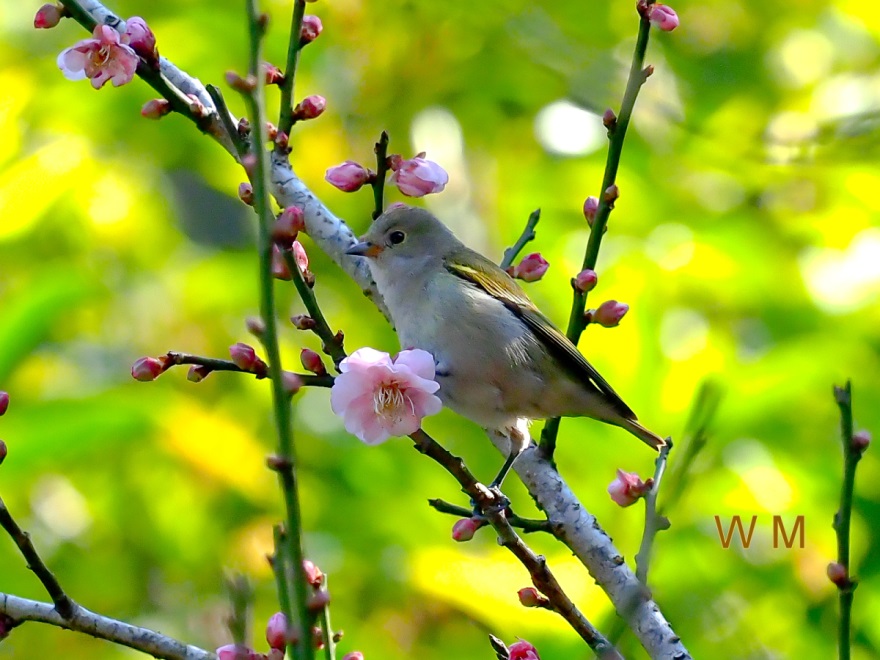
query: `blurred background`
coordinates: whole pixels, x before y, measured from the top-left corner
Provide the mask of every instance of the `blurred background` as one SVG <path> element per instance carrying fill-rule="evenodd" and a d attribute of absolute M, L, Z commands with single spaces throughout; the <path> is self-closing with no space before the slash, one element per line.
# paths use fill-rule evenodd
<path fill-rule="evenodd" d="M 618 329 L 588 328 L 580 347 L 648 427 L 680 440 L 697 389 L 709 379 L 725 392 L 704 449 L 666 512 L 673 526 L 657 538 L 650 580 L 657 602 L 696 658 L 830 658 L 836 653 L 837 596 L 824 571 L 837 552 L 831 522 L 839 497 L 842 458 L 832 385 L 853 380 L 856 427 L 880 432 L 880 167 L 880 19 L 873 4 L 857 1 L 679 0 L 680 29 L 670 34 L 653 31 L 647 61 L 656 67 L 638 102 L 618 179 L 621 195 L 603 243 L 592 305 L 613 297 L 632 307 Z M 263 626 L 277 605 L 265 555 L 281 508 L 278 489 L 263 460 L 274 444 L 267 385 L 235 374 L 214 374 L 196 386 L 178 369 L 147 385 L 130 379 L 133 360 L 173 349 L 224 358 L 235 341 L 250 341 L 243 320 L 257 310 L 254 217 L 235 197 L 242 174 L 222 149 L 177 115 L 153 123 L 138 116 L 152 91 L 140 82 L 95 92 L 87 82 L 67 82 L 54 64 L 59 51 L 88 35 L 71 20 L 42 33 L 31 28 L 36 3 L 3 3 L 0 15 L 0 384 L 13 398 L 0 430 L 10 452 L 0 471 L 0 493 L 72 596 L 87 607 L 210 648 L 226 643 L 224 575 L 242 571 L 256 584 L 255 636 L 261 651 Z M 369 164 L 381 129 L 392 135 L 391 151 L 408 157 L 424 149 L 451 174 L 447 191 L 423 201 L 472 246 L 495 258 L 517 238 L 530 211 L 543 209 L 536 243 L 552 268 L 528 293 L 563 328 L 588 233 L 581 209 L 585 196 L 599 194 L 606 142 L 599 117 L 606 107 L 618 108 L 638 26 L 633 2 L 456 2 L 335 0 L 307 6 L 324 21 L 324 34 L 304 51 L 296 95 L 324 94 L 328 112 L 294 130 L 294 167 L 318 195 L 360 233 L 368 226 L 371 195 L 341 193 L 322 180 L 325 169 L 349 158 Z M 485 530 L 467 545 L 451 541 L 452 518 L 429 509 L 428 497 L 467 503 L 450 477 L 400 439 L 369 448 L 347 434 L 330 410 L 326 389 L 299 393 L 294 413 L 308 554 L 330 577 L 334 624 L 345 631 L 339 654 L 359 648 L 369 660 L 491 658 L 486 633 L 532 641 L 545 660 L 593 657 L 555 614 L 521 608 L 515 591 L 530 584 L 525 571 Z M 618 467 L 649 476 L 653 457 L 623 431 L 586 420 L 564 421 L 557 455 L 561 472 L 631 562 L 642 536 L 643 507 L 618 508 L 604 491 Z M 155 31 L 161 53 L 207 84 L 246 64 L 243 2 L 118 1 L 110 6 L 123 16 L 143 15 Z M 858 469 L 853 531 L 855 659 L 880 656 L 880 462 L 871 446 Z M 393 333 L 355 285 L 315 249 L 310 249 L 318 296 L 332 325 L 345 330 L 347 348 L 397 349 Z M 0 658 L 126 659 L 135 653 L 59 629 L 28 623 L 0 645 Z M 603 592 L 560 544 L 530 536 L 584 613 L 605 632 L 616 618 Z M 445 411 L 425 427 L 487 480 L 502 460 L 475 426 Z M 0 592 L 47 599 L 7 537 L 0 539 Z M 715 517 L 758 516 L 751 546 L 721 547 Z M 264 2 L 272 17 L 266 56 L 280 66 L 284 58 L 290 3 Z M 790 530 L 803 515 L 805 547 L 773 548 L 773 516 Z M 300 347 L 319 348 L 314 337 L 287 326 L 283 334 L 285 364 L 297 365 Z M 521 514 L 538 515 L 523 487 L 512 478 L 505 487 Z M 282 319 L 303 311 L 290 285 L 280 284 Z M 646 657 L 630 634 L 618 641 L 626 657 Z"/>

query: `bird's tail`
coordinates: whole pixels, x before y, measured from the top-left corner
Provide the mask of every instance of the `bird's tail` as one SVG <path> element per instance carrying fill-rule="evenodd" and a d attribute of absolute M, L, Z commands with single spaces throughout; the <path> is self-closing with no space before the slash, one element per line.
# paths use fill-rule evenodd
<path fill-rule="evenodd" d="M 622 419 L 618 424 L 651 447 L 658 451 L 667 444 L 665 440 L 643 426 L 636 419 Z"/>

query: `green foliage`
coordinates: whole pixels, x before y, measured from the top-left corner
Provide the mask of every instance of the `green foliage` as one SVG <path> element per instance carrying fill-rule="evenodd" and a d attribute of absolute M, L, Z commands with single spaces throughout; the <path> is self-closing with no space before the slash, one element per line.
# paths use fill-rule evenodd
<path fill-rule="evenodd" d="M 842 462 L 832 384 L 853 378 L 856 426 L 880 433 L 880 336 L 876 70 L 880 61 L 880 23 L 872 3 L 745 1 L 676 4 L 683 25 L 671 34 L 654 32 L 646 60 L 657 67 L 638 102 L 618 181 L 621 191 L 600 256 L 592 306 L 613 297 L 633 307 L 618 329 L 588 328 L 580 348 L 651 429 L 681 439 L 691 400 L 706 377 L 721 382 L 726 392 L 708 440 L 668 514 L 673 527 L 658 536 L 650 579 L 655 597 L 696 658 L 829 658 L 836 647 L 836 594 L 824 571 L 836 551 L 831 519 L 837 504 Z M 30 30 L 34 6 L 6 3 L 0 34 L 0 386 L 13 396 L 0 430 L 10 452 L 0 471 L 0 493 L 73 597 L 90 608 L 211 648 L 226 642 L 224 576 L 227 567 L 251 576 L 256 586 L 256 635 L 274 610 L 273 582 L 265 558 L 281 508 L 274 477 L 263 464 L 274 443 L 267 384 L 233 374 L 215 374 L 196 386 L 178 369 L 147 385 L 130 379 L 130 362 L 171 349 L 222 357 L 235 341 L 249 341 L 243 321 L 258 308 L 253 220 L 234 199 L 242 174 L 222 149 L 176 115 L 151 123 L 137 114 L 152 92 L 140 83 L 99 91 L 65 80 L 55 66 L 56 53 L 87 35 L 70 20 L 44 33 Z M 426 151 L 450 171 L 449 189 L 425 202 L 474 247 L 498 259 L 536 206 L 543 210 L 535 244 L 552 268 L 528 293 L 563 328 L 588 231 L 580 210 L 585 196 L 599 194 L 605 147 L 599 138 L 574 157 L 548 151 L 536 137 L 536 115 L 550 103 L 564 98 L 597 112 L 618 105 L 638 22 L 631 2 L 369 2 L 335 0 L 307 7 L 323 19 L 325 33 L 304 51 L 296 98 L 318 92 L 329 99 L 325 115 L 294 130 L 294 165 L 307 184 L 359 232 L 369 223 L 370 194 L 342 194 L 322 181 L 325 168 L 350 158 L 369 164 L 380 130 L 390 131 L 392 153 Z M 546 659 L 588 657 L 580 641 L 553 614 L 519 607 L 515 593 L 529 578 L 484 529 L 471 544 L 452 545 L 451 519 L 428 508 L 427 498 L 462 499 L 450 477 L 398 439 L 373 449 L 347 435 L 329 409 L 326 390 L 299 393 L 294 410 L 308 554 L 331 577 L 334 623 L 345 630 L 341 652 L 359 648 L 371 659 L 492 657 L 485 633 L 529 639 Z M 639 547 L 642 507 L 619 510 L 604 491 L 618 467 L 649 475 L 653 456 L 622 431 L 587 420 L 565 420 L 559 437 L 559 468 L 629 561 Z M 246 29 L 242 3 L 125 2 L 110 5 L 122 15 L 141 14 L 154 27 L 161 53 L 204 82 L 220 83 L 226 69 L 244 70 Z M 880 656 L 880 463 L 872 446 L 858 468 L 853 525 L 855 658 Z M 312 248 L 318 295 L 330 323 L 345 330 L 347 347 L 397 348 L 395 336 L 351 281 Z M 132 653 L 92 639 L 28 623 L 0 645 L 0 658 L 123 658 Z M 560 545 L 529 536 L 590 620 L 609 631 L 615 616 L 601 591 Z M 500 460 L 478 428 L 445 411 L 425 427 L 487 480 Z M 0 538 L 0 591 L 45 598 L 8 539 Z M 759 516 L 751 548 L 721 548 L 713 517 Z M 288 3 L 272 2 L 267 56 L 283 62 Z M 805 548 L 772 548 L 774 514 L 790 526 L 804 515 Z M 282 336 L 285 363 L 294 366 L 301 346 L 318 349 L 316 338 L 288 327 Z M 507 488 L 520 514 L 534 514 L 526 492 L 511 479 Z M 291 287 L 280 285 L 282 310 L 303 313 Z M 625 657 L 643 657 L 631 635 L 619 641 Z"/>

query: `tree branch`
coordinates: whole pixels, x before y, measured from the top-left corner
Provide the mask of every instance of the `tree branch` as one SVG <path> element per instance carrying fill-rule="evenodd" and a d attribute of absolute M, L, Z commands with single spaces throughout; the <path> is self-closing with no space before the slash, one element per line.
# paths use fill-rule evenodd
<path fill-rule="evenodd" d="M 531 213 L 523 230 L 520 236 L 513 246 L 505 250 L 504 254 L 499 266 L 504 270 L 513 265 L 513 262 L 528 242 L 534 240 L 536 236 L 535 229 L 540 219 L 541 210 L 537 209 Z"/>

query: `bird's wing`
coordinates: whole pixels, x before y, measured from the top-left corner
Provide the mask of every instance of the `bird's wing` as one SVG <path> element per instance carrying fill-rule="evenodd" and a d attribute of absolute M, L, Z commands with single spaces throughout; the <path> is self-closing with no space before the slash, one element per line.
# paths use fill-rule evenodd
<path fill-rule="evenodd" d="M 469 251 L 469 261 L 474 265 L 468 266 L 450 263 L 447 259 L 444 265 L 448 272 L 465 280 L 501 302 L 536 334 L 538 338 L 569 372 L 586 385 L 590 386 L 603 396 L 608 404 L 625 419 L 636 419 L 634 412 L 629 408 L 605 380 L 577 349 L 575 345 L 542 314 L 524 292 L 509 275 L 492 262 L 475 252 Z"/>

